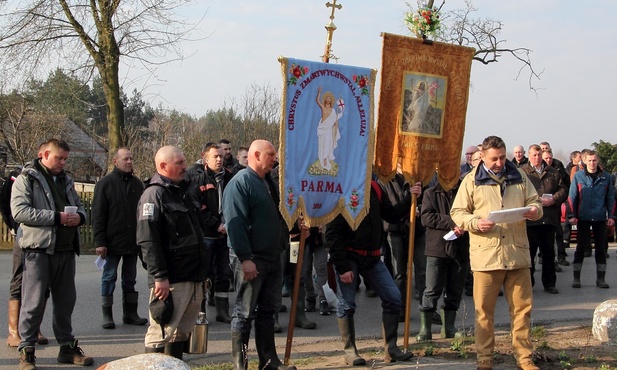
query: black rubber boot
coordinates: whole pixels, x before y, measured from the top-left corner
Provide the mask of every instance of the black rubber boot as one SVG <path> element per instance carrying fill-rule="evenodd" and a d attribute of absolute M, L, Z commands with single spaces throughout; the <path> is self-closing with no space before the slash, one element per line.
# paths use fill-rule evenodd
<path fill-rule="evenodd" d="M 254 324 L 255 328 L 255 340 L 259 361 L 258 369 L 267 370 L 298 370 L 295 366 L 291 365 L 289 366 L 283 365 L 278 356 L 274 339 L 274 327 L 271 321 L 259 320 L 255 320 Z"/>
<path fill-rule="evenodd" d="M 581 284 L 580 280 L 582 264 L 580 263 L 574 263 L 572 264 L 573 270 L 573 281 L 571 286 L 574 288 L 581 288 Z"/>
<path fill-rule="evenodd" d="M 248 370 L 248 359 L 247 355 L 248 341 L 249 334 L 247 334 L 236 332 L 232 332 L 232 344 L 233 370 Z"/>
<path fill-rule="evenodd" d="M 383 333 L 385 345 L 385 362 L 404 361 L 409 361 L 413 356 L 412 352 L 403 353 L 397 345 L 398 329 L 398 314 L 393 314 L 383 313 L 382 315 Z"/>
<path fill-rule="evenodd" d="M 606 264 L 597 264 L 597 273 L 596 286 L 600 288 L 607 289 L 609 288 L 609 286 L 605 281 L 606 268 Z"/>
<path fill-rule="evenodd" d="M 448 310 L 443 310 L 442 308 L 441 313 L 443 324 L 441 331 L 441 338 L 462 338 L 465 334 L 462 332 L 458 332 L 455 325 L 456 315 L 456 311 Z"/>
<path fill-rule="evenodd" d="M 185 343 L 185 341 L 180 341 L 176 342 L 170 342 L 165 345 L 164 350 L 164 354 L 167 355 L 174 357 L 181 360 L 183 359 L 183 355 Z"/>
<path fill-rule="evenodd" d="M 362 366 L 366 364 L 365 359 L 359 356 L 355 343 L 355 327 L 353 318 L 339 318 L 338 321 L 339 329 L 344 345 L 345 357 L 345 361 L 347 365 L 358 366 Z"/>
<path fill-rule="evenodd" d="M 148 321 L 148 319 L 140 317 L 137 313 L 138 301 L 139 292 L 127 292 L 123 294 L 123 323 L 133 325 L 145 325 Z"/>
<path fill-rule="evenodd" d="M 102 296 L 102 314 L 103 312 L 102 328 L 107 329 L 115 329 L 115 324 L 113 318 L 113 295 L 108 296 Z"/>
<path fill-rule="evenodd" d="M 432 317 L 434 312 L 424 311 L 420 311 L 420 330 L 416 338 L 417 341 L 420 342 L 428 341 L 432 340 Z"/>
<path fill-rule="evenodd" d="M 231 318 L 228 312 L 229 310 L 229 297 L 221 297 L 215 296 L 216 317 L 215 318 L 217 322 L 231 323 Z"/>
<path fill-rule="evenodd" d="M 300 287 L 298 293 L 298 297 L 296 313 L 295 318 L 295 326 L 305 329 L 315 329 L 317 325 L 315 322 L 311 321 L 306 317 L 305 310 L 305 291 L 304 287 Z"/>

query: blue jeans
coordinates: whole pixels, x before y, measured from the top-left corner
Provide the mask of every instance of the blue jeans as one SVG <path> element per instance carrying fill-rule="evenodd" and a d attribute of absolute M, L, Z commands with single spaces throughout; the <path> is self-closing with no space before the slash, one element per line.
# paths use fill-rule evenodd
<path fill-rule="evenodd" d="M 232 275 L 232 271 L 230 267 L 230 248 L 228 247 L 226 238 L 215 239 L 209 238 L 204 238 L 204 239 L 210 259 L 209 277 L 213 277 L 213 284 L 214 292 L 221 292 L 228 293 Z"/>
<path fill-rule="evenodd" d="M 256 266 L 258 273 L 256 278 L 248 282 L 244 280 L 244 275 L 241 264 L 237 257 L 233 257 L 233 262 L 237 294 L 232 316 L 231 331 L 241 333 L 250 333 L 252 320 L 255 320 L 255 326 L 268 327 L 274 327 L 274 314 L 278 312 L 281 302 L 282 276 L 282 266 L 278 257 L 272 261 L 256 258 L 252 259 Z"/>
<path fill-rule="evenodd" d="M 122 258 L 121 285 L 123 293 L 131 292 L 135 292 L 136 276 L 137 272 L 136 267 L 137 259 L 137 255 L 108 255 L 106 257 L 106 262 L 104 266 L 101 281 L 101 296 L 110 296 L 114 294 L 118 273 L 118 266 L 120 262 Z"/>
<path fill-rule="evenodd" d="M 355 300 L 358 274 L 361 274 L 363 278 L 370 286 L 375 288 L 375 291 L 380 298 L 383 313 L 394 314 L 398 315 L 401 310 L 401 295 L 389 271 L 381 260 L 371 266 L 360 269 L 356 262 L 350 260 L 354 277 L 352 283 L 348 284 L 341 282 L 339 273 L 335 266 L 337 287 L 338 309 L 337 318 L 353 318 L 356 308 Z"/>
<path fill-rule="evenodd" d="M 459 307 L 465 284 L 466 277 L 469 270 L 469 260 L 463 262 L 459 265 L 456 260 L 449 258 L 426 256 L 426 287 L 423 294 L 420 311 L 429 312 L 436 312 L 439 297 L 444 293 L 444 310 L 451 311 L 457 311 Z"/>

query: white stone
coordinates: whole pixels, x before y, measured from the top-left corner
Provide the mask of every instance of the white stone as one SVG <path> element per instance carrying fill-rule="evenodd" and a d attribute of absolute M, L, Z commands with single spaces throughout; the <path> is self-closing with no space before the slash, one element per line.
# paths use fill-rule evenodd
<path fill-rule="evenodd" d="M 617 300 L 607 300 L 598 305 L 594 311 L 592 331 L 593 337 L 597 340 L 604 343 L 608 343 L 612 345 L 617 345 Z"/>
<path fill-rule="evenodd" d="M 141 354 L 113 361 L 103 365 L 96 370 L 190 370 L 190 367 L 183 361 L 170 356 L 158 353 L 148 353 L 146 354 Z"/>

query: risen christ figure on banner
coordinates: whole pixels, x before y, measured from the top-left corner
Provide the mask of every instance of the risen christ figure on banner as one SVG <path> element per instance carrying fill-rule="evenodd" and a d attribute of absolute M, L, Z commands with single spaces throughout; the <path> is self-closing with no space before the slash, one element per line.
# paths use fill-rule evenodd
<path fill-rule="evenodd" d="M 410 114 L 409 115 L 411 119 L 409 127 L 409 130 L 415 132 L 423 132 L 424 126 L 426 125 L 423 125 L 426 119 L 428 108 L 430 104 L 428 95 L 426 89 L 426 83 L 422 81 L 418 83 L 417 88 L 413 91 L 412 102 L 408 109 Z"/>
<path fill-rule="evenodd" d="M 334 96 L 331 92 L 325 92 L 322 101 L 321 94 L 322 89 L 320 86 L 317 93 L 316 101 L 321 110 L 321 119 L 318 125 L 317 131 L 318 139 L 318 155 L 320 166 L 329 171 L 332 167 L 331 161 L 335 160 L 334 151 L 340 138 L 338 123 L 344 112 L 344 105 L 340 104 L 340 113 L 333 108 Z"/>

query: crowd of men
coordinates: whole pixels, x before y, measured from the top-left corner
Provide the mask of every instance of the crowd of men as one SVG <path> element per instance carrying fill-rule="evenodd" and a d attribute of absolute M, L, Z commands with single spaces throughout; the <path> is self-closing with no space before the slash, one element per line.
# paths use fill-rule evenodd
<path fill-rule="evenodd" d="M 598 154 L 590 150 L 572 153 L 568 166 L 554 158 L 548 142 L 514 147 L 512 160 L 507 160 L 505 143 L 497 136 L 488 136 L 480 145 L 467 148 L 459 182 L 450 190 L 433 181 L 423 188 L 421 183 L 408 184 L 400 172 L 389 182 L 371 181 L 370 212 L 354 232 L 341 215 L 326 226 L 307 230 L 306 258 L 295 325 L 310 330 L 317 326 L 304 315 L 318 308 L 323 316 L 335 310 L 347 365 L 365 365 L 355 345 L 355 297 L 362 276 L 368 295 L 381 298 L 385 361 L 408 361 L 413 356 L 397 347 L 398 323 L 404 320 L 406 311 L 407 255 L 410 235 L 414 234 L 414 295 L 419 302 L 420 328 L 417 341 L 431 341 L 433 324 L 441 325 L 442 338 L 461 336 L 454 323 L 463 293 L 474 296 L 476 338 L 478 370 L 493 369 L 494 311 L 498 294 L 506 296 L 510 309 L 514 354 L 520 369 L 534 370 L 529 332 L 536 261 L 542 266 L 541 280 L 545 292 L 557 295 L 556 272 L 567 265 L 568 228 L 561 225 L 561 215 L 579 231 L 572 264 L 574 288 L 580 288 L 582 262 L 595 244 L 596 287 L 606 288 L 607 230 L 615 226 L 615 181 L 599 164 Z M 120 269 L 124 325 L 149 325 L 144 340 L 145 353 L 164 353 L 180 359 L 199 312 L 204 309 L 207 296 L 216 309 L 216 320 L 230 325 L 233 369 L 248 369 L 247 348 L 253 326 L 260 369 L 296 369 L 282 363 L 277 354 L 273 336 L 281 329 L 277 319 L 289 266 L 289 240 L 305 227 L 300 219 L 291 236 L 279 212 L 277 153 L 270 141 L 258 140 L 232 154 L 232 144 L 226 139 L 205 144 L 199 161 L 189 166 L 181 150 L 171 146 L 160 147 L 155 156 L 156 173 L 144 183 L 133 175 L 133 159 L 129 148 L 119 148 L 113 155 L 114 169 L 96 184 L 92 208 L 92 221 L 96 253 L 103 261 L 101 284 L 102 329 L 115 329 L 112 311 L 116 283 Z M 53 312 L 53 332 L 60 346 L 58 362 L 89 366 L 95 361 L 84 353 L 72 333 L 71 316 L 76 303 L 75 258 L 80 252 L 79 226 L 86 222 L 86 214 L 70 176 L 63 169 L 71 150 L 64 140 L 50 139 L 41 144 L 37 158 L 6 180 L 0 204 L 4 220 L 16 235 L 9 307 L 9 345 L 18 347 L 21 370 L 35 370 L 35 346 L 49 342 L 39 331 L 48 298 L 56 308 Z M 138 315 L 138 294 L 135 290 L 138 261 L 147 269 L 150 307 L 149 320 Z M 528 207 L 518 222 L 496 224 L 489 215 L 490 211 Z M 324 291 L 329 269 L 334 273 L 338 307 L 329 307 Z M 409 218 L 412 195 L 419 197 L 415 221 Z M 236 291 L 235 300 L 230 306 L 230 291 Z M 319 284 L 313 285 L 313 270 Z"/>

